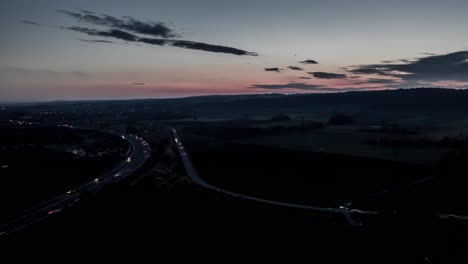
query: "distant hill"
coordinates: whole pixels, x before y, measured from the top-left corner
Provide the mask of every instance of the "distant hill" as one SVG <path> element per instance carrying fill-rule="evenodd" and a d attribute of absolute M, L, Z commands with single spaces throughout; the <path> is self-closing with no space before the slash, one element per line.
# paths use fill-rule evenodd
<path fill-rule="evenodd" d="M 300 107 L 329 105 L 357 105 L 381 109 L 423 109 L 446 108 L 468 108 L 468 90 L 461 90 L 438 88 L 416 88 L 414 89 L 407 89 L 376 91 L 364 91 L 337 93 L 317 94 L 281 95 L 245 96 L 224 96 L 213 98 L 199 99 L 197 103 L 193 100 L 194 107 L 199 102 L 201 107 L 249 107 L 247 108 L 276 107 L 286 108 L 293 107 Z"/>
<path fill-rule="evenodd" d="M 367 108 L 374 109 L 390 110 L 395 109 L 408 110 L 441 109 L 468 109 L 468 90 L 461 90 L 442 88 L 415 88 L 411 89 L 386 90 L 382 91 L 363 91 L 320 94 L 295 94 L 291 95 L 277 94 L 233 95 L 222 95 L 202 96 L 171 99 L 150 99 L 95 101 L 64 101 L 36 104 L 29 106 L 38 109 L 42 108 L 50 110 L 52 108 L 58 110 L 62 109 L 85 108 L 96 111 L 120 110 L 124 111 L 132 109 L 136 111 L 143 108 L 157 110 L 180 110 L 185 111 L 190 110 L 217 109 L 238 109 L 246 108 L 250 109 L 271 108 L 289 108 L 323 106 L 356 105 Z"/>

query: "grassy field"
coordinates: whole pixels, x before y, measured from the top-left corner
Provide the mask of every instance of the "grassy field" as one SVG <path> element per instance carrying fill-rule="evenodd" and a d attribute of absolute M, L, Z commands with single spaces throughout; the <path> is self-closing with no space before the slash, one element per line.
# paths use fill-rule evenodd
<path fill-rule="evenodd" d="M 383 134 L 379 134 L 360 131 L 358 126 L 332 126 L 317 130 L 301 131 L 283 134 L 243 139 L 237 141 L 241 143 L 278 147 L 291 149 L 308 150 L 320 152 L 331 153 L 369 157 L 423 164 L 436 163 L 450 149 L 436 148 L 410 149 L 399 149 L 385 148 L 361 144 L 367 139 L 377 138 Z M 387 138 L 402 138 L 398 135 L 383 135 Z"/>
<path fill-rule="evenodd" d="M 275 200 L 294 202 L 325 206 L 338 206 L 350 200 L 365 196 L 370 193 L 377 192 L 402 183 L 419 179 L 427 176 L 429 172 L 427 167 L 375 159 L 318 153 L 309 151 L 231 143 L 223 141 L 215 141 L 187 136 L 183 140 L 198 172 L 206 181 L 216 186 L 229 190 Z"/>

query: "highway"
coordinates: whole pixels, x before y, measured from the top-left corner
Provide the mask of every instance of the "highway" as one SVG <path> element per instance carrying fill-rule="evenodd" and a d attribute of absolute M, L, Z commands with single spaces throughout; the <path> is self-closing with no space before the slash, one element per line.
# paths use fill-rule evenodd
<path fill-rule="evenodd" d="M 342 206 L 338 208 L 326 208 L 307 205 L 297 204 L 277 201 L 259 198 L 241 194 L 219 188 L 208 183 L 201 179 L 193 165 L 177 133 L 176 129 L 168 127 L 172 133 L 173 139 L 177 147 L 177 149 L 188 175 L 194 183 L 203 188 L 219 192 L 232 197 L 278 206 L 310 210 L 318 212 L 337 214 L 342 215 L 350 225 L 357 226 L 362 224 L 353 219 L 353 214 L 377 214 L 377 212 L 352 209 Z"/>
<path fill-rule="evenodd" d="M 72 190 L 70 190 L 63 194 L 43 202 L 25 211 L 24 214 L 18 217 L 12 217 L 3 220 L 0 224 L 0 236 L 8 234 L 24 228 L 59 212 L 65 208 L 70 207 L 80 201 L 81 194 L 84 192 L 96 193 L 107 184 L 119 182 L 141 168 L 151 155 L 151 149 L 147 142 L 137 136 L 129 135 L 123 135 L 109 132 L 109 134 L 118 135 L 128 142 L 130 145 L 127 158 L 111 170 L 90 181 L 83 184 Z"/>

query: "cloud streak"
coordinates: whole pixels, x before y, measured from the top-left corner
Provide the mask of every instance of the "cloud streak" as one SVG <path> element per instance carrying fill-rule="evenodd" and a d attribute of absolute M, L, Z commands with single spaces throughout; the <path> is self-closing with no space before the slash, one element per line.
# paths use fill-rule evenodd
<path fill-rule="evenodd" d="M 208 52 L 230 54 L 240 56 L 258 56 L 257 52 L 251 52 L 232 47 L 205 43 L 187 40 L 172 39 L 179 36 L 174 31 L 161 22 L 143 22 L 130 17 L 117 18 L 106 14 L 99 14 L 86 10 L 81 9 L 77 12 L 73 12 L 65 10 L 58 11 L 76 19 L 81 22 L 85 22 L 96 25 L 108 27 L 108 30 L 101 30 L 92 28 L 77 26 L 72 26 L 64 27 L 56 26 L 55 28 L 70 30 L 91 36 L 108 38 L 112 38 L 129 42 L 138 42 L 152 45 L 163 46 L 168 46 Z M 113 43 L 113 41 L 103 40 L 80 40 L 80 41 L 96 43 Z M 20 22 L 30 25 L 51 27 L 36 22 L 24 20 Z M 136 34 L 150 35 L 154 37 L 143 37 Z"/>
<path fill-rule="evenodd" d="M 303 71 L 304 69 L 300 67 L 292 66 L 288 66 L 287 68 L 291 70 L 299 71 Z"/>
<path fill-rule="evenodd" d="M 258 54 L 254 52 L 250 52 L 232 47 L 223 46 L 204 43 L 184 40 L 167 40 L 169 44 L 170 45 L 176 47 L 189 49 L 205 51 L 219 53 L 223 53 L 236 55 L 241 56 L 258 56 Z"/>
<path fill-rule="evenodd" d="M 80 41 L 88 43 L 115 43 L 114 41 L 102 40 L 91 40 L 83 39 L 79 39 Z"/>
<path fill-rule="evenodd" d="M 60 10 L 58 11 L 76 19 L 81 22 L 85 22 L 96 25 L 105 26 L 116 29 L 124 30 L 139 34 L 143 34 L 148 35 L 155 37 L 169 38 L 178 37 L 178 35 L 170 28 L 162 22 L 143 22 L 139 20 L 129 17 L 119 18 L 112 16 L 104 14 L 97 14 L 93 12 L 86 10 L 79 10 L 79 12 L 73 12 L 65 10 Z"/>
<path fill-rule="evenodd" d="M 398 84 L 400 83 L 399 80 L 395 79 L 382 79 L 374 78 L 370 78 L 366 80 L 365 83 L 380 84 Z"/>
<path fill-rule="evenodd" d="M 40 26 L 46 26 L 39 23 L 31 21 L 23 20 L 19 22 L 21 22 L 21 23 L 33 25 Z"/>
<path fill-rule="evenodd" d="M 163 46 L 169 46 L 188 49 L 197 50 L 216 53 L 220 53 L 231 54 L 241 56 L 258 56 L 257 53 L 247 51 L 231 47 L 224 46 L 184 40 L 167 39 L 155 38 L 143 38 L 133 34 L 120 30 L 115 29 L 107 30 L 99 30 L 82 27 L 71 26 L 73 27 L 62 27 L 62 28 L 86 34 L 91 36 L 95 36 L 109 38 L 113 38 L 129 42 L 139 42 L 148 44 L 152 45 Z"/>
<path fill-rule="evenodd" d="M 281 71 L 282 70 L 277 67 L 273 67 L 275 68 L 264 68 L 265 71 L 270 72 L 275 72 L 280 73 Z"/>
<path fill-rule="evenodd" d="M 33 21 L 25 20 L 21 20 L 20 23 L 41 27 L 56 28 L 61 28 L 56 26 L 43 24 Z"/>
<path fill-rule="evenodd" d="M 383 71 L 376 68 L 374 68 L 371 66 L 359 66 L 358 68 L 349 70 L 348 71 L 355 74 L 376 74 L 385 76 L 388 75 L 387 73 Z"/>
<path fill-rule="evenodd" d="M 412 60 L 397 60 L 403 63 L 361 65 L 355 66 L 347 71 L 358 74 L 374 74 L 384 76 L 388 76 L 401 79 L 405 82 L 430 81 L 437 81 L 448 80 L 462 82 L 468 81 L 468 51 L 461 51 L 440 55 L 430 55 L 425 57 Z"/>
<path fill-rule="evenodd" d="M 114 38 L 126 41 L 132 42 L 136 42 L 139 38 L 137 36 L 123 31 L 114 29 L 106 31 L 101 31 L 99 30 L 73 26 L 74 27 L 67 27 L 63 28 L 66 29 L 86 34 L 92 36 L 107 37 Z"/>
<path fill-rule="evenodd" d="M 340 74 L 324 72 L 309 72 L 309 74 L 310 74 L 316 78 L 321 79 L 345 79 L 346 77 L 346 75 L 344 74 Z"/>
<path fill-rule="evenodd" d="M 305 60 L 298 63 L 307 64 L 318 64 L 318 62 L 314 60 L 308 59 L 309 60 Z"/>

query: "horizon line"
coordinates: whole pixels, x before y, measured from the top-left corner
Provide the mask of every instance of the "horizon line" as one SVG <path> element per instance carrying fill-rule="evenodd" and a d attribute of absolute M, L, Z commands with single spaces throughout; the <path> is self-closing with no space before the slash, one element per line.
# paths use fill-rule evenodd
<path fill-rule="evenodd" d="M 119 98 L 111 99 L 113 98 L 101 99 L 61 99 L 39 100 L 0 100 L 0 104 L 5 105 L 32 104 L 56 103 L 65 102 L 89 102 L 120 101 L 143 100 L 162 100 L 181 99 L 201 97 L 220 96 L 244 96 L 267 95 L 308 95 L 331 94 L 341 94 L 351 92 L 371 92 L 394 91 L 402 90 L 421 89 L 433 89 L 456 90 L 468 90 L 468 88 L 440 87 L 413 87 L 411 88 L 388 88 L 380 90 L 358 90 L 354 91 L 350 90 L 341 91 L 325 92 L 317 92 L 313 93 L 309 92 L 290 92 L 286 93 L 276 92 L 260 93 L 244 94 L 240 93 L 236 94 L 216 94 L 194 95 L 175 97 L 146 97 L 124 98 Z"/>

